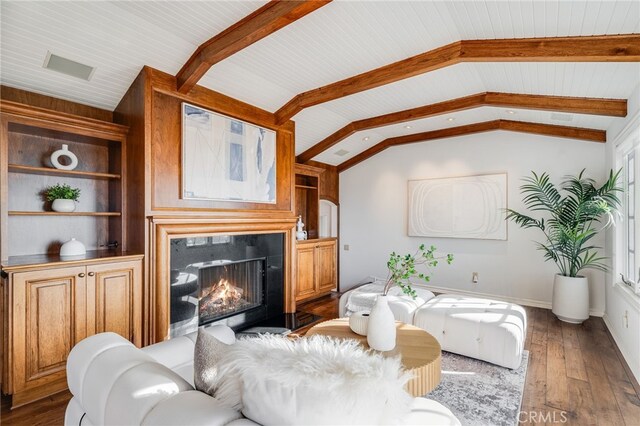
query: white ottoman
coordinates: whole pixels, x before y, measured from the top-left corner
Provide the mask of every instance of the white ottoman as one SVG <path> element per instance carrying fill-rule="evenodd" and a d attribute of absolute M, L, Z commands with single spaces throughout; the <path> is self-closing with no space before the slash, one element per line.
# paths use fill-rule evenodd
<path fill-rule="evenodd" d="M 443 350 L 482 360 L 513 369 L 518 368 L 521 362 L 526 334 L 526 313 L 523 307 L 516 304 L 486 299 L 482 299 L 449 294 L 445 294 L 433 298 L 418 308 L 414 316 L 414 325 L 427 331 L 439 341 Z"/>
<path fill-rule="evenodd" d="M 410 296 L 404 295 L 399 287 L 393 287 L 389 292 L 388 298 L 390 307 L 396 320 L 413 325 L 415 311 L 427 301 L 436 296 L 431 291 L 414 285 L 413 287 L 417 294 L 416 299 L 412 299 Z M 342 295 L 339 302 L 339 317 L 347 317 L 355 312 L 362 311 L 370 311 L 374 303 L 377 296 L 382 293 L 384 285 L 379 283 L 368 284 L 349 291 Z"/>

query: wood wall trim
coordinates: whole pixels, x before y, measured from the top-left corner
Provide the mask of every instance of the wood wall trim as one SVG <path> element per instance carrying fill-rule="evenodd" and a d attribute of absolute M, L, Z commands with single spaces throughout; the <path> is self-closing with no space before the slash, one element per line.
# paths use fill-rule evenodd
<path fill-rule="evenodd" d="M 342 172 L 391 147 L 400 145 L 471 134 L 489 131 L 504 130 L 542 135 L 576 139 L 602 143 L 606 142 L 606 131 L 601 130 L 544 124 L 505 120 L 495 120 L 479 123 L 431 131 L 396 137 L 386 139 L 337 166 L 338 172 Z"/>
<path fill-rule="evenodd" d="M 298 94 L 276 112 L 277 122 L 281 123 L 291 118 L 303 109 L 408 78 L 462 62 L 597 62 L 640 62 L 640 34 L 514 39 L 486 40 L 464 40 L 452 43 L 418 55 L 399 61 L 308 91 Z"/>
<path fill-rule="evenodd" d="M 538 95 L 492 92 L 485 92 L 468 96 L 373 117 L 351 122 L 297 156 L 296 161 L 300 163 L 305 163 L 356 132 L 389 125 L 485 106 L 496 106 L 527 109 L 545 110 L 619 117 L 624 117 L 627 113 L 627 101 L 623 99 L 607 99 Z"/>
<path fill-rule="evenodd" d="M 243 49 L 292 23 L 323 6 L 327 4 L 332 0 L 310 0 L 306 1 L 271 1 L 199 46 L 177 74 L 177 90 L 182 93 L 188 93 L 213 65 L 225 59 Z"/>
<path fill-rule="evenodd" d="M 113 122 L 113 113 L 107 110 L 78 103 L 20 89 L 2 85 L 0 88 L 0 98 L 7 101 L 11 101 L 56 111 L 69 114 L 77 115 L 102 121 Z"/>
<path fill-rule="evenodd" d="M 57 112 L 12 101 L 0 100 L 0 112 L 14 116 L 36 121 L 46 128 L 54 128 L 51 125 L 58 127 L 72 128 L 80 134 L 113 140 L 124 140 L 128 132 L 128 127 L 122 125 L 84 117 L 66 113 Z"/>

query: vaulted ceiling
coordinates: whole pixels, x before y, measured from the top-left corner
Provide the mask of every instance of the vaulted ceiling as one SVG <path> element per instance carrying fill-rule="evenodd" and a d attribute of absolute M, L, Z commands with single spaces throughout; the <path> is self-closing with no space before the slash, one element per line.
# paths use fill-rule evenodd
<path fill-rule="evenodd" d="M 434 111 L 429 115 L 408 115 L 382 126 L 348 126 L 361 120 L 489 92 L 566 97 L 628 99 L 636 85 L 640 84 L 640 64 L 637 58 L 629 62 L 581 62 L 583 57 L 571 59 L 557 57 L 551 61 L 514 62 L 502 57 L 499 62 L 461 62 L 304 108 L 282 108 L 298 95 L 458 41 L 628 34 L 640 34 L 640 1 L 383 1 L 371 2 L 334 0 L 214 64 L 197 83 L 272 112 L 291 113 L 296 124 L 296 154 L 305 160 L 312 159 L 336 165 L 354 163 L 360 153 L 384 141 L 413 134 L 460 127 L 490 121 L 496 129 L 509 129 L 509 122 L 517 121 L 604 130 L 620 119 L 619 114 L 586 114 L 584 110 L 519 104 L 480 102 L 468 108 Z M 4 0 L 1 4 L 1 59 L 0 79 L 3 84 L 113 110 L 144 64 L 176 75 L 198 46 L 267 4 L 263 1 L 200 1 L 24 2 Z M 90 81 L 83 81 L 42 68 L 47 51 L 98 68 Z M 324 144 L 324 150 L 308 150 L 341 130 L 342 136 Z M 521 47 L 507 55 L 519 55 Z"/>

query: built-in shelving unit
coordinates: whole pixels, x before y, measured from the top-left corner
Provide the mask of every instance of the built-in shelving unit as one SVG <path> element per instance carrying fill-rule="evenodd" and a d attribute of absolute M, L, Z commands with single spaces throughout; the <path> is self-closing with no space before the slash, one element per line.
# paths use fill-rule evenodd
<path fill-rule="evenodd" d="M 0 184 L 2 228 L 0 232 L 0 256 L 3 263 L 12 257 L 57 252 L 61 243 L 73 238 L 83 241 L 88 250 L 95 250 L 117 241 L 119 246 L 126 250 L 124 217 L 126 207 L 123 187 L 125 178 L 124 161 L 127 127 L 116 124 L 43 109 L 13 102 L 1 101 L 0 106 L 2 113 L 2 139 L 0 145 Z M 59 183 L 79 188 L 81 192 L 76 211 L 67 213 L 52 211 L 51 204 L 44 199 L 43 192 L 47 187 Z M 55 169 L 50 162 L 50 155 L 64 144 L 79 158 L 78 166 L 73 170 Z"/>
<path fill-rule="evenodd" d="M 320 176 L 324 170 L 316 167 L 300 164 L 295 164 L 295 209 L 296 215 L 301 216 L 304 223 L 309 239 L 314 239 L 319 238 L 319 221 L 318 217 L 319 207 L 319 192 Z"/>

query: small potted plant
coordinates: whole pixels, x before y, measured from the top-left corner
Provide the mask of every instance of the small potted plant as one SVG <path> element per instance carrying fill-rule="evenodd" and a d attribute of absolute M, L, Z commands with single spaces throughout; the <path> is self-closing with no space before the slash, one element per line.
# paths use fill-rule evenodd
<path fill-rule="evenodd" d="M 77 202 L 81 192 L 79 188 L 73 188 L 66 184 L 56 184 L 45 189 L 44 193 L 46 200 L 52 202 L 52 209 L 57 212 L 72 212 L 75 210 Z"/>
<path fill-rule="evenodd" d="M 426 248 L 425 244 L 421 244 L 416 252 L 412 254 L 400 255 L 394 252 L 390 254 L 387 266 L 389 272 L 383 294 L 378 296 L 370 314 L 367 327 L 367 342 L 371 348 L 382 351 L 390 351 L 395 347 L 396 333 L 394 314 L 388 304 L 388 292 L 396 284 L 403 293 L 415 299 L 417 295 L 411 284 L 410 278 L 418 278 L 426 282 L 430 281 L 431 270 L 437 266 L 440 260 L 444 260 L 450 265 L 453 260 L 453 254 L 437 257 L 435 256 L 436 246 Z M 424 266 L 425 272 L 417 272 L 420 266 Z"/>

